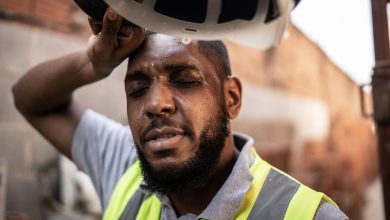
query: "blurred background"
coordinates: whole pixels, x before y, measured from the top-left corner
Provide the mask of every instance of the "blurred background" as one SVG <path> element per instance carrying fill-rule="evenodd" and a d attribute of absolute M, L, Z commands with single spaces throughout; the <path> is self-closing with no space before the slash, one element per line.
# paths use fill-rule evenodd
<path fill-rule="evenodd" d="M 377 146 L 373 119 L 362 117 L 359 86 L 370 82 L 374 59 L 370 0 L 331 0 L 327 1 L 303 0 L 292 14 L 292 21 L 280 46 L 263 51 L 248 48 L 226 41 L 234 74 L 240 77 L 244 84 L 243 108 L 239 118 L 233 122 L 233 129 L 254 136 L 256 149 L 264 159 L 310 186 L 329 195 L 351 219 L 384 219 L 381 184 L 378 175 Z M 30 68 L 40 62 L 85 48 L 90 33 L 86 15 L 70 0 L 0 0 L 0 95 L 0 194 L 0 219 L 61 219 L 101 219 L 99 201 L 88 178 L 77 170 L 71 162 L 57 153 L 21 116 L 14 107 L 10 87 Z M 125 124 L 127 124 L 123 83 L 125 68 L 123 64 L 108 79 L 80 89 L 74 96 L 91 108 Z M 363 93 L 366 108 L 371 112 L 370 92 L 368 88 Z"/>

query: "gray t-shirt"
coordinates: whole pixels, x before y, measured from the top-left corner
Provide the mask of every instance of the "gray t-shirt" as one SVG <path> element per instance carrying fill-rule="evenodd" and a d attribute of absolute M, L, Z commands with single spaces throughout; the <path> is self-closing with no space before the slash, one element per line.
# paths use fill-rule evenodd
<path fill-rule="evenodd" d="M 137 155 L 129 127 L 109 119 L 91 110 L 87 110 L 83 115 L 76 130 L 73 141 L 72 153 L 73 159 L 79 169 L 89 175 L 94 185 L 101 202 L 103 210 L 105 210 L 115 187 L 120 178 L 127 169 L 136 159 Z M 323 202 L 317 211 L 315 218 L 317 220 L 344 219 L 348 219 L 346 215 L 337 208 L 327 202 Z M 216 215 L 214 208 L 223 209 L 225 208 L 220 206 L 224 198 L 220 196 L 225 193 L 218 193 L 202 215 L 210 217 L 214 215 L 216 220 L 222 215 L 229 212 L 222 212 Z M 174 212 L 166 196 L 161 198 L 164 205 L 161 219 L 176 219 Z M 243 164 L 237 162 L 230 176 L 227 181 L 237 179 L 242 179 L 242 177 L 232 179 L 232 175 L 242 175 L 242 168 L 237 168 Z M 224 184 L 220 191 L 230 190 L 238 185 L 231 182 Z M 249 137 L 241 134 L 241 138 L 247 139 L 246 145 L 253 145 L 253 140 Z M 191 214 L 180 217 L 179 219 L 196 219 L 197 216 Z M 236 203 L 240 204 L 243 195 L 236 195 L 238 199 Z M 244 161 L 243 160 L 241 155 L 237 161 Z M 234 200 L 229 205 L 234 205 Z"/>
<path fill-rule="evenodd" d="M 91 110 L 87 110 L 82 116 L 74 134 L 72 150 L 72 156 L 73 160 L 79 169 L 85 173 L 90 177 L 100 199 L 103 210 L 105 210 L 107 206 L 114 188 L 122 175 L 137 157 L 136 149 L 133 143 L 131 132 L 128 126 L 125 126 Z"/>

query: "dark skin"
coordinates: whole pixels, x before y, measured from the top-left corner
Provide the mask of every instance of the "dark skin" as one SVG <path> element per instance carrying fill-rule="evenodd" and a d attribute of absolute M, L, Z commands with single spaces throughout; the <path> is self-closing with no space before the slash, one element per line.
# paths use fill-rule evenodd
<path fill-rule="evenodd" d="M 201 54 L 197 49 L 196 42 L 186 45 L 180 44 L 173 39 L 162 35 L 152 36 L 146 40 L 137 54 L 132 54 L 141 44 L 144 39 L 143 29 L 136 27 L 121 27 L 122 19 L 113 11 L 109 8 L 103 20 L 103 24 L 90 20 L 90 24 L 94 34 L 102 33 L 96 37 L 92 38 L 86 50 L 78 52 L 40 64 L 29 71 L 14 85 L 13 92 L 16 106 L 29 122 L 33 126 L 61 152 L 71 159 L 71 146 L 74 132 L 85 108 L 72 99 L 72 94 L 77 88 L 104 78 L 131 53 L 132 60 L 129 64 L 128 73 L 125 82 L 125 87 L 127 95 L 128 119 L 136 142 L 154 168 L 171 164 L 179 164 L 187 160 L 196 150 L 199 146 L 199 134 L 207 125 L 209 119 L 217 115 L 218 105 L 221 98 L 225 100 L 227 112 L 230 119 L 237 117 L 241 104 L 241 82 L 235 77 L 221 79 L 213 63 Z M 200 214 L 207 206 L 225 181 L 231 171 L 237 156 L 231 133 L 226 140 L 216 171 L 204 187 L 179 192 L 168 195 L 178 214 L 182 215 L 188 213 Z M 178 128 L 164 128 L 145 135 L 147 141 L 141 142 L 141 138 L 146 127 L 154 118 L 165 117 L 179 124 L 185 123 L 191 130 L 191 134 L 184 133 Z M 140 75 L 136 77 L 130 77 L 136 73 Z M 54 123 L 57 129 L 52 129 Z M 138 91 L 137 95 L 133 94 Z"/>
<path fill-rule="evenodd" d="M 173 38 L 157 34 L 148 38 L 139 52 L 130 60 L 125 82 L 125 87 L 127 98 L 128 119 L 134 139 L 141 150 L 154 169 L 168 165 L 179 165 L 189 159 L 198 149 L 201 131 L 207 126 L 210 118 L 216 117 L 221 98 L 225 99 L 227 111 L 229 118 L 235 118 L 239 112 L 241 101 L 241 85 L 238 79 L 226 77 L 222 80 L 213 63 L 205 57 L 198 51 L 196 41 L 188 45 L 183 45 Z M 199 214 L 205 209 L 227 178 L 236 160 L 237 155 L 231 133 L 227 138 L 215 173 L 204 187 L 173 193 L 169 196 L 179 215 L 190 213 Z M 156 118 L 166 118 L 177 124 L 184 124 L 190 128 L 192 134 L 185 134 L 180 127 L 165 127 L 153 130 L 154 134 L 153 139 L 142 144 L 141 137 L 146 127 Z M 158 138 L 168 134 L 170 138 Z"/>
<path fill-rule="evenodd" d="M 98 35 L 92 36 L 86 49 L 55 59 L 44 62 L 32 68 L 13 86 L 12 90 L 16 107 L 34 128 L 36 129 L 63 154 L 71 159 L 71 147 L 74 132 L 82 114 L 86 108 L 80 103 L 73 101 L 72 96 L 73 92 L 78 88 L 84 85 L 95 82 L 104 78 L 110 74 L 114 68 L 127 58 L 130 53 L 140 46 L 144 39 L 144 33 L 142 28 L 136 27 L 123 26 L 121 17 L 111 9 L 108 9 L 102 22 L 90 20 L 90 24 L 94 34 L 101 33 Z M 55 124 L 58 129 L 53 129 L 53 124 Z"/>

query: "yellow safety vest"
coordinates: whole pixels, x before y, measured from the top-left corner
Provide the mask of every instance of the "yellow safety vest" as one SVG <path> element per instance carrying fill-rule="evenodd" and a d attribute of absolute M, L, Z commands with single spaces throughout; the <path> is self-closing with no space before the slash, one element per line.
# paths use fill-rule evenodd
<path fill-rule="evenodd" d="M 313 219 L 320 204 L 323 199 L 338 207 L 335 203 L 323 193 L 317 192 L 302 184 L 283 172 L 272 166 L 258 156 L 253 146 L 252 151 L 256 159 L 249 170 L 254 177 L 249 188 L 244 197 L 240 206 L 235 215 L 235 220 L 256 219 L 264 219 L 271 220 L 275 219 L 296 220 L 309 220 Z M 160 200 L 153 194 L 146 196 L 139 188 L 142 178 L 139 168 L 140 164 L 137 160 L 125 173 L 118 182 L 111 197 L 110 202 L 104 214 L 104 220 L 132 219 L 141 220 L 159 220 L 162 206 Z"/>

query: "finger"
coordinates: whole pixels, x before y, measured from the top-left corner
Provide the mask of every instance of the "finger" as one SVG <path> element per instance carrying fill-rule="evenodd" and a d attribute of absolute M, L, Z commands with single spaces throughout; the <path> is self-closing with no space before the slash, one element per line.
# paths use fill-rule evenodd
<path fill-rule="evenodd" d="M 102 23 L 103 22 L 99 21 L 92 19 L 94 18 L 88 17 L 88 21 L 93 34 L 96 35 L 100 33 L 102 29 Z"/>
<path fill-rule="evenodd" d="M 132 26 L 128 25 L 123 25 L 123 23 L 119 31 L 119 35 L 118 38 L 121 37 L 131 37 L 132 33 L 133 35 L 133 30 Z"/>
<path fill-rule="evenodd" d="M 132 31 L 128 32 L 130 33 L 127 37 L 123 36 L 118 36 L 118 40 L 120 48 L 121 49 L 117 52 L 120 57 L 127 56 L 141 45 L 145 38 L 144 29 L 139 27 L 132 26 L 130 29 Z"/>
<path fill-rule="evenodd" d="M 91 35 L 88 40 L 88 45 L 92 45 L 94 42 L 97 36 L 98 35 Z"/>
<path fill-rule="evenodd" d="M 125 47 L 131 44 L 133 38 L 133 34 L 131 32 L 131 34 L 125 37 L 126 36 L 118 36 L 117 40 L 118 38 L 119 47 Z"/>
<path fill-rule="evenodd" d="M 118 32 L 120 28 L 122 22 L 122 18 L 113 9 L 109 8 L 108 8 L 104 16 L 103 21 L 102 30 L 102 34 L 101 39 L 103 44 L 111 45 L 115 45 L 116 40 Z"/>

